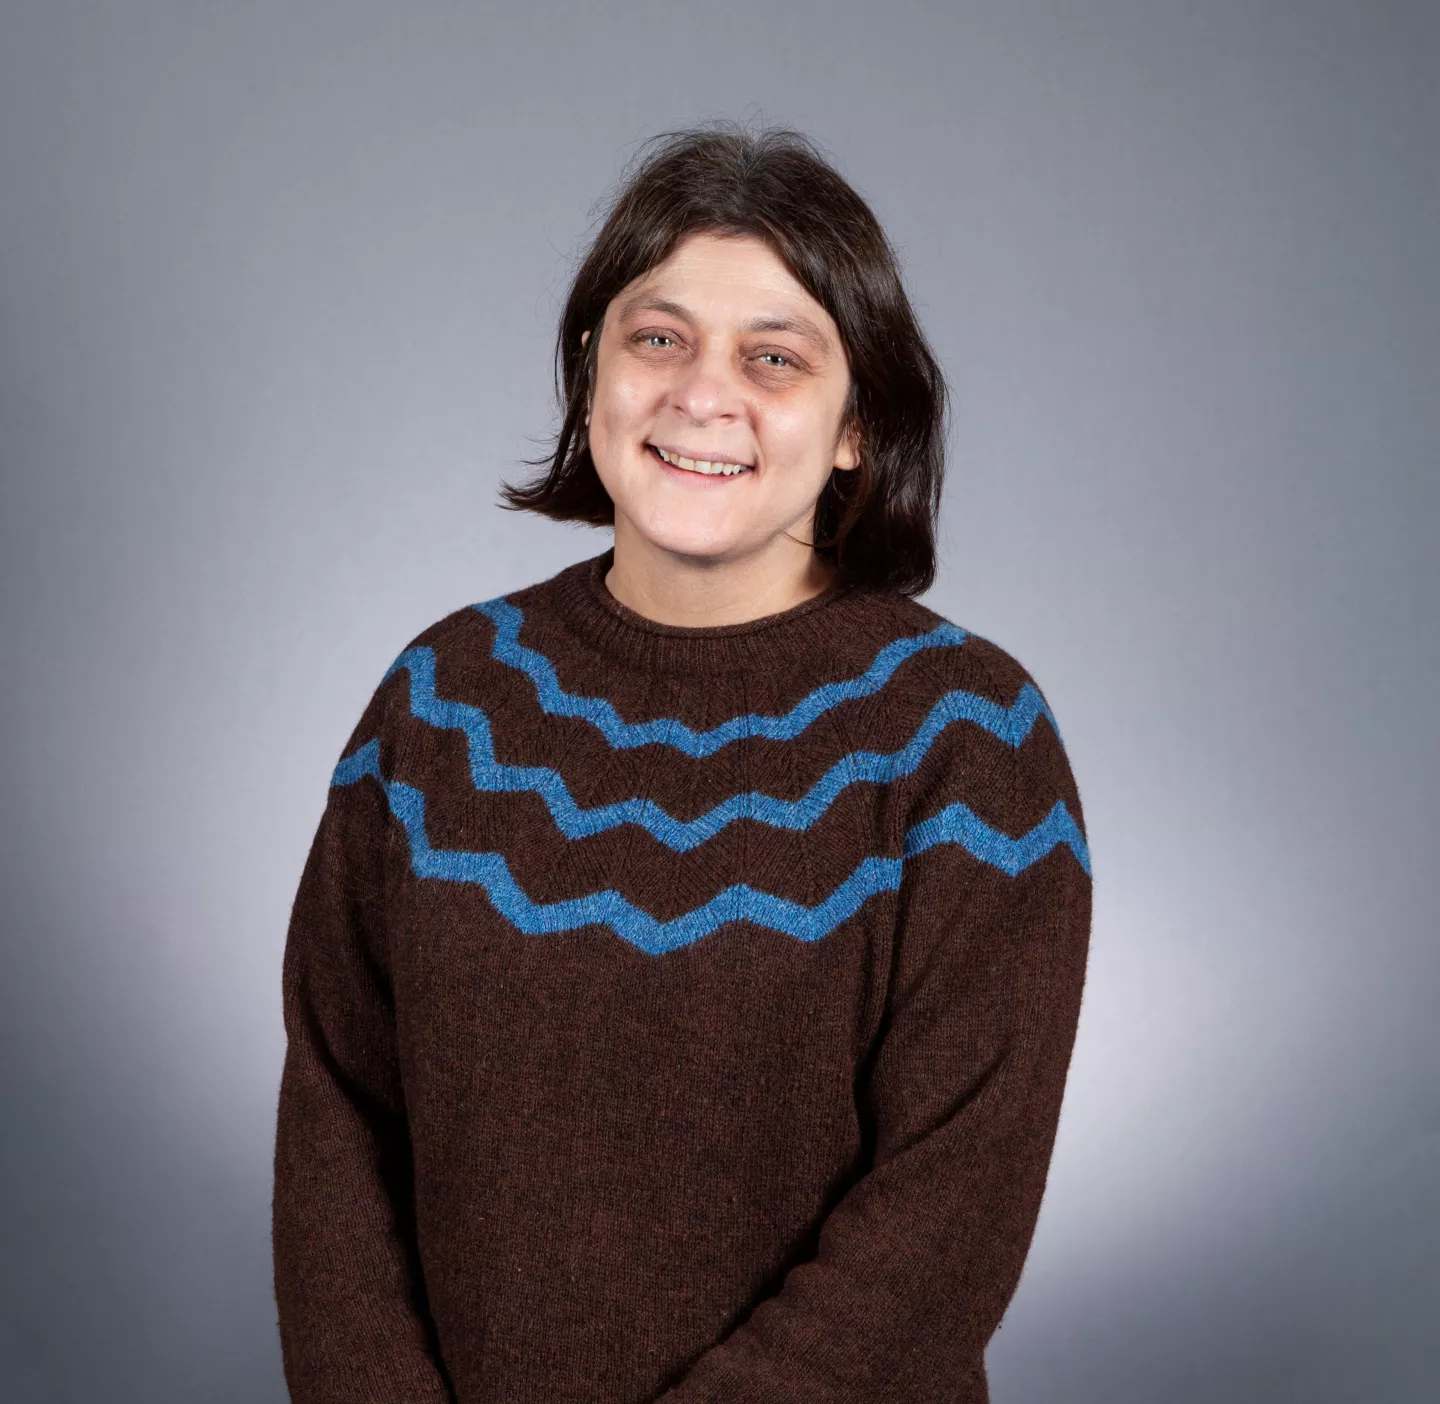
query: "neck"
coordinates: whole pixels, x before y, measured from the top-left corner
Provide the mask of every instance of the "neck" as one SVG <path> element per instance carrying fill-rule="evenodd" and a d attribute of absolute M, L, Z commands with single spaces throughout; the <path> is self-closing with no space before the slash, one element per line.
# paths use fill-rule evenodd
<path fill-rule="evenodd" d="M 828 590 L 834 582 L 838 571 L 811 548 L 781 538 L 769 549 L 744 556 L 720 558 L 683 555 L 662 549 L 617 528 L 613 564 L 604 577 L 604 585 L 612 596 L 630 609 L 654 622 L 685 627 L 705 627 L 743 623 L 790 609 Z"/>

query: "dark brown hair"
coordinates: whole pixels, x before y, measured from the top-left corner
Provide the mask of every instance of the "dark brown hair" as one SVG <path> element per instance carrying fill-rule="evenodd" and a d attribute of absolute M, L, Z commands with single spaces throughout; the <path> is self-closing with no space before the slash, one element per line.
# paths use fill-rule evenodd
<path fill-rule="evenodd" d="M 603 316 L 615 295 L 666 259 L 683 237 L 698 232 L 757 236 L 767 243 L 804 288 L 829 312 L 839 330 L 849 363 L 851 387 L 842 422 L 860 429 L 860 462 L 854 470 L 833 471 L 816 504 L 814 548 L 853 583 L 918 595 L 929 589 L 935 578 L 935 532 L 944 468 L 945 381 L 905 294 L 893 249 L 869 206 L 800 132 L 774 128 L 753 133 L 735 122 L 718 122 L 653 137 L 643 145 L 572 282 L 559 326 L 555 357 L 556 390 L 564 415 L 551 453 L 531 463 L 547 470 L 528 486 L 501 485 L 504 509 L 534 511 L 555 520 L 613 525 L 615 510 L 591 459 L 584 422 Z"/>

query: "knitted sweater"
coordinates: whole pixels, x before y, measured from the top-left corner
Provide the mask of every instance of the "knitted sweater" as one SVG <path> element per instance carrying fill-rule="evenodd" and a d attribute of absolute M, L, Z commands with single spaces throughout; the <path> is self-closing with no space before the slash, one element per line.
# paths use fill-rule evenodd
<path fill-rule="evenodd" d="M 1016 1289 L 1042 1200 L 1078 1018 L 1089 943 L 1090 867 L 1078 794 L 1051 711 L 1028 673 L 1009 654 L 904 595 L 838 583 L 795 607 L 741 624 L 682 628 L 645 619 L 604 586 L 614 547 L 534 585 L 452 612 L 420 633 L 386 671 L 340 756 L 292 909 L 282 969 L 286 1054 L 279 1095 L 273 1207 L 274 1278 L 285 1373 L 296 1404 L 640 1404 L 985 1403 L 984 1350 Z"/>

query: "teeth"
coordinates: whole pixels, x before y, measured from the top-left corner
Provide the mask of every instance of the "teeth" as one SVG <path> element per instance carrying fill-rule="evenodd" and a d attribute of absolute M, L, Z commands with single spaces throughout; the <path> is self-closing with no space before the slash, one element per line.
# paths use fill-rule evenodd
<path fill-rule="evenodd" d="M 707 475 L 721 475 L 732 476 L 747 470 L 747 465 L 743 465 L 716 461 L 696 460 L 670 453 L 656 446 L 657 453 L 668 463 L 688 471 L 698 472 Z"/>

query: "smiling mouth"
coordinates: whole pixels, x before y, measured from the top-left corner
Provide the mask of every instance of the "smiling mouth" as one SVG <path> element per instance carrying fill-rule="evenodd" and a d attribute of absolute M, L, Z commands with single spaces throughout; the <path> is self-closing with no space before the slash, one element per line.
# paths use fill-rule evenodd
<path fill-rule="evenodd" d="M 647 449 L 667 465 L 680 470 L 706 476 L 736 477 L 754 470 L 752 465 L 715 460 L 694 459 L 676 454 L 652 444 L 647 444 Z"/>

